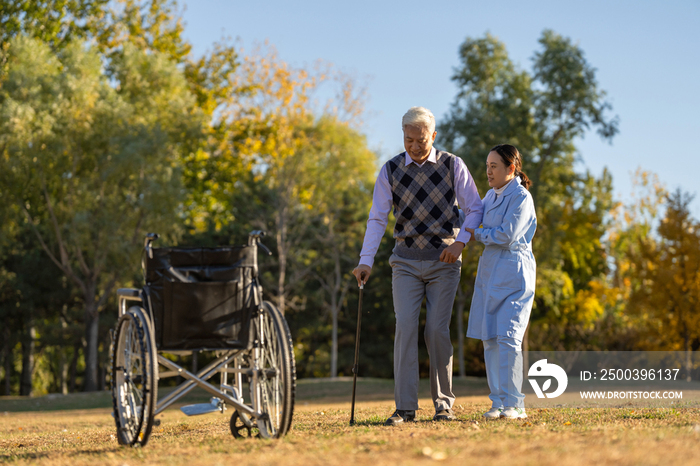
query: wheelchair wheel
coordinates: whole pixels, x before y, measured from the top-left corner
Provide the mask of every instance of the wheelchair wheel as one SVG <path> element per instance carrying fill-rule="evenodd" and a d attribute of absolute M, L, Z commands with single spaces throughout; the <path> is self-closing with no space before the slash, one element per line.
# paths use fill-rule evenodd
<path fill-rule="evenodd" d="M 261 435 L 270 438 L 279 438 L 285 435 L 291 427 L 294 406 L 295 388 L 295 363 L 291 335 L 285 319 L 274 305 L 264 301 L 261 314 L 255 318 L 253 327 L 255 338 L 260 340 L 259 366 L 261 370 L 261 375 L 259 379 L 258 393 L 261 401 L 261 410 L 265 416 L 257 421 Z"/>
<path fill-rule="evenodd" d="M 256 424 L 252 422 L 245 414 L 239 414 L 238 411 L 234 411 L 230 420 L 230 428 L 232 435 L 236 438 L 261 438 Z"/>
<path fill-rule="evenodd" d="M 120 444 L 133 446 L 137 444 L 145 445 L 150 435 L 153 423 L 157 392 L 158 370 L 156 349 L 150 321 L 140 307 L 132 307 L 119 319 L 116 328 L 112 359 L 113 363 L 111 384 L 114 415 L 117 431 L 117 438 Z"/>

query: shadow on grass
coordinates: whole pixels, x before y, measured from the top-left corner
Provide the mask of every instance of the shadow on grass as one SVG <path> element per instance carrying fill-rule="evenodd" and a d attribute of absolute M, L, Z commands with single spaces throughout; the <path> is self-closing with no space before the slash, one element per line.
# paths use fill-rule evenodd
<path fill-rule="evenodd" d="M 386 419 L 376 415 L 375 415 L 365 419 L 356 419 L 355 423 L 352 427 L 373 427 L 384 426 Z"/>
<path fill-rule="evenodd" d="M 325 403 L 350 401 L 352 396 L 352 377 L 339 377 L 335 379 L 302 379 L 297 382 L 297 400 L 310 403 Z M 394 397 L 394 381 L 390 379 L 357 378 L 357 386 L 356 399 L 364 401 L 388 401 L 393 403 Z M 488 395 L 489 391 L 487 382 L 485 378 L 471 377 L 454 377 L 453 382 L 453 393 L 459 397 Z M 421 379 L 419 385 L 419 398 L 431 398 L 429 379 Z"/>
<path fill-rule="evenodd" d="M 32 453 L 20 454 L 0 455 L 0 463 L 8 463 L 11 461 L 15 462 L 22 460 L 39 460 L 44 459 L 48 457 L 48 453 L 44 453 L 30 452 Z"/>
<path fill-rule="evenodd" d="M 106 391 L 99 392 L 77 393 L 73 393 L 65 395 L 59 394 L 51 394 L 40 397 L 21 397 L 17 396 L 9 397 L 0 397 L 0 412 L 22 412 L 39 411 L 43 412 L 50 411 L 75 410 L 106 408 L 112 408 L 111 392 Z"/>
<path fill-rule="evenodd" d="M 85 455 L 91 455 L 99 457 L 101 455 L 108 453 L 117 453 L 124 450 L 125 448 L 132 449 L 134 447 L 123 446 L 113 447 L 97 448 L 80 450 L 76 450 L 68 454 L 68 456 L 75 457 Z"/>
<path fill-rule="evenodd" d="M 112 409 L 111 393 L 107 391 L 85 393 L 74 393 L 66 395 L 52 394 L 40 397 L 0 397 L 0 412 L 41 412 L 71 410 L 102 409 Z M 334 379 L 326 378 L 303 379 L 297 380 L 296 401 L 310 404 L 350 402 L 352 394 L 352 377 L 339 377 Z M 387 401 L 393 404 L 394 396 L 394 381 L 390 379 L 357 378 L 356 401 Z M 453 382 L 453 390 L 456 396 L 472 396 L 489 394 L 486 378 L 468 377 L 464 378 L 454 377 Z M 212 395 L 199 388 L 196 388 L 177 402 L 178 404 L 207 403 Z M 419 398 L 430 398 L 429 380 L 423 378 L 419 385 Z M 159 399 L 171 392 L 175 387 L 161 387 L 159 391 Z"/>
<path fill-rule="evenodd" d="M 25 453 L 18 453 L 7 455 L 0 455 L 0 464 L 8 463 L 11 461 L 15 462 L 22 460 L 41 460 L 49 458 L 49 453 L 31 452 Z M 111 453 L 116 453 L 123 447 L 107 447 L 105 448 L 99 448 L 85 449 L 66 452 L 66 455 L 70 457 L 81 457 L 85 455 L 91 455 L 100 458 L 102 454 Z M 15 448 L 24 448 L 24 446 L 20 444 Z"/>
<path fill-rule="evenodd" d="M 468 419 L 458 418 L 451 421 L 436 421 L 432 419 L 416 419 L 416 420 L 403 423 L 403 424 L 408 426 L 412 425 L 425 427 L 424 426 L 436 425 L 441 422 L 448 424 L 461 424 L 474 422 L 471 418 Z M 355 425 L 350 427 L 387 427 L 388 429 L 395 428 L 392 426 L 385 426 L 386 418 L 378 416 L 372 416 L 369 418 L 360 420 L 356 419 Z"/>

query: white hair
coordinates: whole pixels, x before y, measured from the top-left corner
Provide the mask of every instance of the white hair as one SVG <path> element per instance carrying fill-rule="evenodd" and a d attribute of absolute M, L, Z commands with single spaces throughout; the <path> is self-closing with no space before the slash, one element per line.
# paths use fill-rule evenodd
<path fill-rule="evenodd" d="M 432 135 L 435 130 L 436 123 L 434 116 L 431 111 L 423 107 L 411 107 L 402 118 L 402 129 L 408 126 L 424 127 L 428 129 L 429 133 Z"/>

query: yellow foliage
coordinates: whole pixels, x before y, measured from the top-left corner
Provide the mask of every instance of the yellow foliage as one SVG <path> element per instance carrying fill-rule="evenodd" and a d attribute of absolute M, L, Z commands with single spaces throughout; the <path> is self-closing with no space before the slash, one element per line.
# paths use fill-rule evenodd
<path fill-rule="evenodd" d="M 592 326 L 603 314 L 605 309 L 603 304 L 601 301 L 602 295 L 602 291 L 601 287 L 597 286 L 596 282 L 590 282 L 589 285 L 591 288 L 578 291 L 574 300 L 577 313 L 577 320 L 587 326 Z"/>

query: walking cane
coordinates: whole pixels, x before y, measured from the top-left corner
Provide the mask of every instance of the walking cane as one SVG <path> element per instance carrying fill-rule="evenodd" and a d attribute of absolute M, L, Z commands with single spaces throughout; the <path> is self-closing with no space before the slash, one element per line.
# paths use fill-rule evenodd
<path fill-rule="evenodd" d="M 353 370 L 353 379 L 352 402 L 350 425 L 354 425 L 355 423 L 354 415 L 356 391 L 356 383 L 358 370 L 359 352 L 360 331 L 361 327 L 362 303 L 365 273 L 362 273 L 360 278 L 362 283 L 359 286 L 359 292 L 358 315 L 356 334 L 355 351 Z"/>

